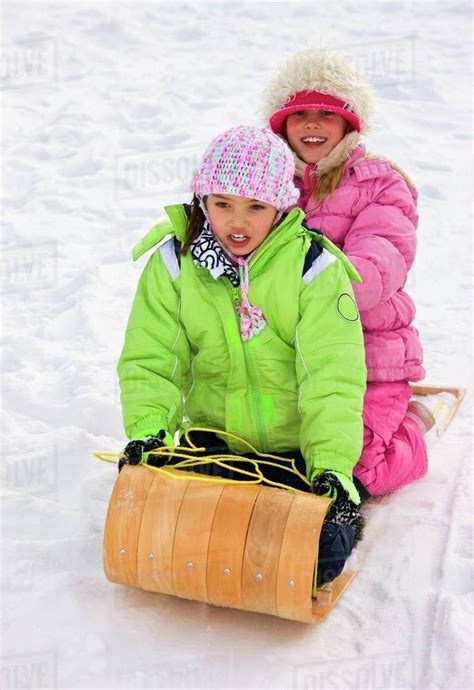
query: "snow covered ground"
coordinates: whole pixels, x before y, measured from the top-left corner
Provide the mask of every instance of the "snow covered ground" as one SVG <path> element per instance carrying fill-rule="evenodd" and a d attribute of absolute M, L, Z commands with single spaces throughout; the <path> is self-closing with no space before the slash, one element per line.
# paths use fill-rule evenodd
<path fill-rule="evenodd" d="M 118 450 L 124 445 L 115 369 L 129 307 L 141 267 L 130 262 L 130 249 L 162 213 L 162 205 L 185 199 L 190 172 L 211 136 L 230 125 L 256 121 L 260 94 L 272 69 L 302 44 L 330 45 L 349 56 L 373 78 L 378 97 L 377 125 L 368 142 L 372 150 L 392 157 L 413 176 L 420 190 L 419 254 L 409 286 L 417 304 L 429 382 L 471 385 L 472 158 L 470 153 L 471 9 L 469 2 L 354 2 L 336 0 L 332 2 L 148 3 L 77 2 L 40 4 L 4 3 L 0 84 L 3 98 L 2 150 L 4 155 L 2 280 L 4 351 L 2 365 L 3 589 L 2 688 L 263 688 L 445 690 L 472 688 L 472 450 L 470 393 L 446 436 L 432 444 L 429 475 L 371 511 L 370 529 L 380 536 L 359 575 L 324 625 L 313 627 L 261 615 L 223 609 L 112 585 L 103 576 L 101 558 L 102 530 L 115 469 L 92 460 L 93 450 Z"/>

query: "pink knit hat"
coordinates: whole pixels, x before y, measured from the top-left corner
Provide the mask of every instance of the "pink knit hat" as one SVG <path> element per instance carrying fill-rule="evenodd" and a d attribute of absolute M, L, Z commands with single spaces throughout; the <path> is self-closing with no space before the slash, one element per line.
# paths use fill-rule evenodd
<path fill-rule="evenodd" d="M 286 143 L 269 129 L 250 126 L 237 126 L 221 134 L 210 143 L 198 169 L 193 176 L 191 191 L 201 198 L 210 194 L 229 194 L 251 198 L 267 203 L 279 211 L 285 211 L 296 205 L 300 193 L 293 182 L 294 172 L 294 162 L 292 154 Z"/>

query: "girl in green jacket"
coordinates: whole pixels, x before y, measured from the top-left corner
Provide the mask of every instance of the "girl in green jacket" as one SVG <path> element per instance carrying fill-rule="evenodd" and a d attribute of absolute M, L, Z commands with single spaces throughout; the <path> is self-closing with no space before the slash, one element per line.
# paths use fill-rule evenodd
<path fill-rule="evenodd" d="M 362 447 L 362 407 L 366 377 L 362 332 L 350 282 L 359 278 L 346 258 L 323 236 L 308 231 L 303 222 L 304 213 L 295 207 L 299 193 L 293 183 L 294 160 L 285 143 L 268 129 L 240 126 L 221 134 L 210 144 L 192 181 L 193 200 L 190 206 L 166 207 L 169 219 L 155 226 L 133 251 L 135 260 L 154 246 L 155 250 L 142 273 L 126 330 L 125 342 L 118 366 L 125 430 L 130 439 L 120 463 L 161 462 L 166 457 L 148 454 L 160 446 L 173 444 L 173 437 L 191 426 L 215 429 L 216 433 L 203 432 L 196 441 L 226 453 L 245 454 L 250 443 L 257 451 L 294 457 L 308 479 L 306 489 L 334 498 L 321 539 L 318 578 L 321 583 L 338 575 L 362 528 L 358 494 L 352 473 Z"/>

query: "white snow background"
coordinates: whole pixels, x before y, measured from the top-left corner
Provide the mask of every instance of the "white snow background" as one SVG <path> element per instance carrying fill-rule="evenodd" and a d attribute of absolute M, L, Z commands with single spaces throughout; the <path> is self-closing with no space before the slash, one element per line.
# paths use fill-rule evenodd
<path fill-rule="evenodd" d="M 311 2 L 170 3 L 3 3 L 1 61 L 3 188 L 2 306 L 3 310 L 2 413 L 3 540 L 2 553 L 3 615 L 1 688 L 267 688 L 445 690 L 472 688 L 472 451 L 470 393 L 445 437 L 430 443 L 430 469 L 426 478 L 394 494 L 386 504 L 370 509 L 370 530 L 378 539 L 356 579 L 325 622 L 315 627 L 257 614 L 219 608 L 110 584 L 102 572 L 102 530 L 116 468 L 93 460 L 93 450 L 119 451 L 124 444 L 115 368 L 136 283 L 145 261 L 132 265 L 131 248 L 163 212 L 164 204 L 188 200 L 187 187 L 192 169 L 211 137 L 231 125 L 257 122 L 261 94 L 269 76 L 285 57 L 305 45 L 328 45 L 341 51 L 367 72 L 377 91 L 376 127 L 368 139 L 370 150 L 389 156 L 410 173 L 420 189 L 419 250 L 409 287 L 417 305 L 429 383 L 470 386 L 471 366 L 472 155 L 470 151 L 472 70 L 471 5 L 467 2 Z"/>

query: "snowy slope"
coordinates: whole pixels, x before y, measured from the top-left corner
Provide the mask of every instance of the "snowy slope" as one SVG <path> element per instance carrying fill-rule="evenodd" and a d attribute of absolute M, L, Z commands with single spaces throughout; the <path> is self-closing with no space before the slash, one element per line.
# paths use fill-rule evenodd
<path fill-rule="evenodd" d="M 3 176 L 4 180 L 2 269 L 4 353 L 2 365 L 3 419 L 2 688 L 303 688 L 455 690 L 472 687 L 472 445 L 469 395 L 447 436 L 432 444 L 429 475 L 371 511 L 370 530 L 380 536 L 357 579 L 324 624 L 316 628 L 256 614 L 233 611 L 115 586 L 104 580 L 101 561 L 102 528 L 115 469 L 92 460 L 93 450 L 118 450 L 124 445 L 115 369 L 129 307 L 141 267 L 130 262 L 130 249 L 162 213 L 163 205 L 185 199 L 190 171 L 210 138 L 228 125 L 255 122 L 261 92 L 272 69 L 303 43 L 328 44 L 351 56 L 373 79 L 378 95 L 377 125 L 369 139 L 370 149 L 394 158 L 415 179 L 420 191 L 419 254 L 409 286 L 417 304 L 429 382 L 471 385 L 471 218 L 472 158 L 469 151 L 471 66 L 470 3 L 449 2 L 354 2 L 335 0 L 331 3 L 129 3 L 4 4 L 2 15 Z"/>

